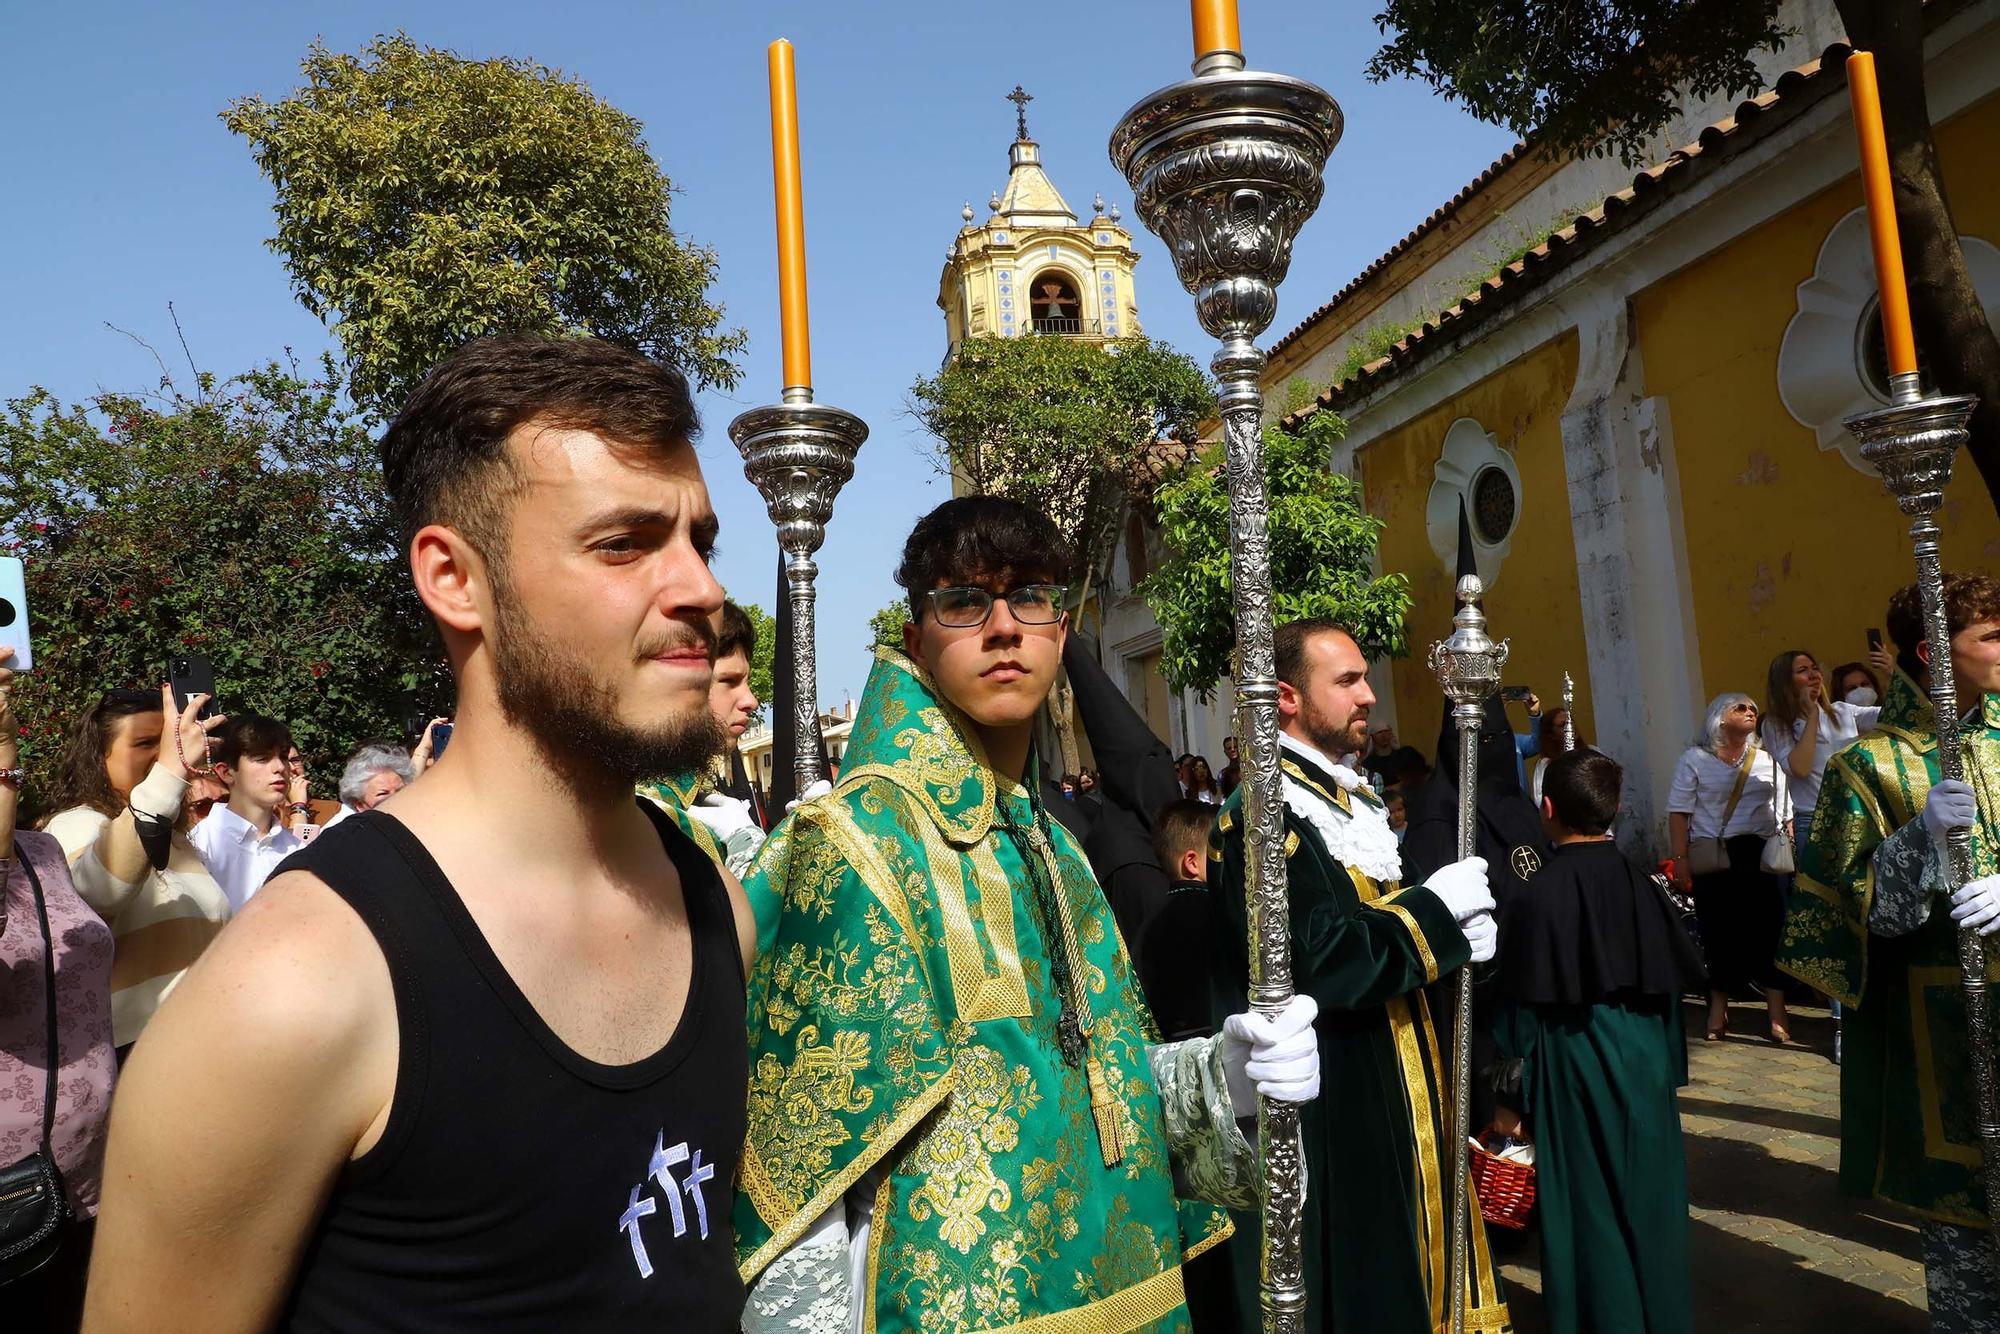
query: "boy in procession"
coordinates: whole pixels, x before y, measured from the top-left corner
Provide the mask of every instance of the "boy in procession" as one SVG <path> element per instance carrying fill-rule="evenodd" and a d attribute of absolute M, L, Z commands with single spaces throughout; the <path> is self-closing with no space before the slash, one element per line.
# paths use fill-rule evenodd
<path fill-rule="evenodd" d="M 1258 1162 L 1236 1123 L 1255 1112 L 1257 1094 L 1307 1101 L 1319 1087 L 1312 1001 L 1301 996 L 1278 1020 L 1233 1013 L 1216 1037 L 1159 1045 L 1104 898 L 1074 840 L 1042 809 L 1032 727 L 1053 685 L 1067 629 L 1061 581 L 1071 566 L 1066 544 L 1049 520 L 1012 501 L 972 495 L 947 502 L 916 524 L 896 576 L 910 598 L 903 653 L 879 649 L 835 791 L 802 804 L 768 841 L 746 883 L 758 921 L 759 957 L 751 979 L 749 1132 L 736 1210 L 739 1256 L 751 1293 L 745 1328 L 935 1331 L 1007 1327 L 1187 1330 L 1181 1265 L 1230 1234 L 1226 1215 L 1183 1196 L 1252 1208 Z"/>

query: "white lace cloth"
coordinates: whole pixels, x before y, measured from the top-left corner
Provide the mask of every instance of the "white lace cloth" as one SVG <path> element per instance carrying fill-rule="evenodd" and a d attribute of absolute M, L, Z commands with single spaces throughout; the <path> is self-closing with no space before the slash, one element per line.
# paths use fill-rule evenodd
<path fill-rule="evenodd" d="M 1384 807 L 1365 799 L 1354 799 L 1345 813 L 1311 790 L 1287 775 L 1282 777 L 1282 796 L 1287 807 L 1316 830 L 1335 861 L 1361 872 L 1379 884 L 1401 879 L 1400 848 Z M 1333 775 L 1337 784 L 1349 793 L 1366 786 L 1366 781 L 1352 769 L 1329 759 L 1315 748 L 1287 734 L 1280 734 L 1281 746 Z"/>

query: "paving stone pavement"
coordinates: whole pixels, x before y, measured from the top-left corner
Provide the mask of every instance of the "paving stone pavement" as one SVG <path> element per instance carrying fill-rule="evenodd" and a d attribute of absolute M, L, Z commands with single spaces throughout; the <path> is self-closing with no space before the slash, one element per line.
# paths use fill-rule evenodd
<path fill-rule="evenodd" d="M 1838 1068 L 1832 1064 L 1833 1022 L 1825 1008 L 1792 1007 L 1792 1045 L 1781 1049 L 1767 1043 L 1763 1005 L 1732 1005 L 1730 1036 L 1716 1044 L 1702 1041 L 1703 1006 L 1691 1005 L 1685 1010 L 1690 1037 L 1690 1083 L 1681 1093 L 1691 1206 L 1695 1328 L 1703 1334 L 1831 1334 L 1846 1330 L 1880 1334 L 1924 1334 L 1928 1327 L 1918 1231 L 1908 1216 L 1881 1204 L 1838 1195 Z M 1525 1235 L 1490 1229 L 1518 1334 L 1544 1334 L 1548 1327 L 1540 1302 L 1537 1243 L 1532 1228 Z"/>

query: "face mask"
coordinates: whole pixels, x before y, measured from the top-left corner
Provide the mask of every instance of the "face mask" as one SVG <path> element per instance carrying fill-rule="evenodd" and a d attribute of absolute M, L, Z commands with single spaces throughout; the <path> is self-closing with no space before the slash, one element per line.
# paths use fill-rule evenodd
<path fill-rule="evenodd" d="M 1876 705 L 1879 697 L 1872 687 L 1863 685 L 1850 690 L 1845 697 L 1845 701 L 1854 706 L 1864 708 Z"/>

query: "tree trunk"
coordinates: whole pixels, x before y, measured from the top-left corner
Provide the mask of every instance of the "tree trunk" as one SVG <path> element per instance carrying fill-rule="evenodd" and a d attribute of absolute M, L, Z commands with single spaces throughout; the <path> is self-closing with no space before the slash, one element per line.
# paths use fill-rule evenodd
<path fill-rule="evenodd" d="M 1835 0 L 1852 46 L 1874 52 L 1915 338 L 1930 378 L 1941 393 L 1978 395 L 1980 403 L 1971 420 L 1970 455 L 2000 513 L 2000 341 L 1985 316 L 1959 241 L 1939 165 L 1924 86 L 1924 6 L 1920 0 Z"/>

